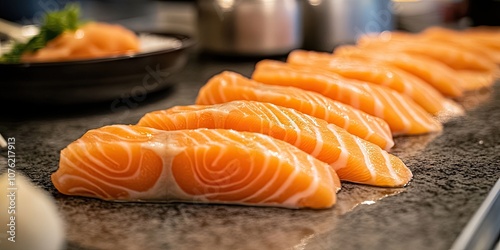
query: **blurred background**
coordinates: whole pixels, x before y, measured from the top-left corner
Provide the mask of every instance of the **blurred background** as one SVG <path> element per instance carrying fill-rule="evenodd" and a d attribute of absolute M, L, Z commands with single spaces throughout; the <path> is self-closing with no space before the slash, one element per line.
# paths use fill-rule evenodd
<path fill-rule="evenodd" d="M 82 8 L 83 18 L 121 24 L 136 31 L 150 31 L 180 33 L 190 35 L 198 39 L 205 50 L 223 54 L 250 55 L 263 55 L 282 54 L 295 48 L 301 48 L 325 51 L 331 51 L 336 45 L 354 42 L 359 35 L 367 33 L 394 29 L 418 32 L 429 26 L 443 26 L 460 29 L 471 26 L 490 25 L 495 26 L 500 25 L 500 1 L 491 0 L 304 0 L 147 0 L 1 0 L 0 4 L 0 18 L 23 24 L 38 24 L 44 12 L 58 9 L 70 2 L 78 2 Z"/>
<path fill-rule="evenodd" d="M 8 0 L 4 1 L 0 1 L 0 18 L 23 24 L 38 24 L 45 12 L 52 11 L 60 9 L 69 3 L 78 3 L 81 7 L 81 14 L 84 19 L 90 19 L 99 21 L 119 23 L 128 26 L 133 29 L 156 29 L 160 30 L 176 28 L 187 29 L 186 32 L 194 32 L 188 28 L 193 27 L 194 0 L 165 1 L 151 0 L 14 0 Z"/>

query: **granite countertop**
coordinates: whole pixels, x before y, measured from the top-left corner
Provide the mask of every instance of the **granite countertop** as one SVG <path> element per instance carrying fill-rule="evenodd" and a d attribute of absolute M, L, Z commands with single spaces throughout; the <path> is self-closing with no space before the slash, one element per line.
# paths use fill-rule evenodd
<path fill-rule="evenodd" d="M 496 84 L 492 90 L 485 90 L 472 94 L 463 102 L 467 104 L 467 112 L 465 116 L 452 119 L 444 124 L 444 131 L 439 134 L 395 138 L 396 146 L 391 152 L 400 157 L 414 173 L 414 178 L 408 187 L 395 189 L 374 187 L 345 183 L 339 194 L 339 202 L 330 210 L 293 210 L 287 209 L 222 205 L 135 203 L 116 203 L 86 198 L 70 197 L 59 194 L 50 181 L 50 174 L 58 168 L 59 151 L 90 129 L 109 124 L 134 124 L 147 112 L 177 105 L 193 104 L 199 89 L 210 77 L 224 70 L 232 70 L 247 76 L 251 74 L 256 59 L 242 60 L 214 60 L 193 54 L 183 70 L 169 79 L 174 83 L 172 88 L 149 94 L 145 100 L 124 102 L 121 109 L 111 108 L 111 102 L 73 107 L 35 107 L 30 111 L 15 111 L 17 104 L 13 103 L 9 111 L 0 118 L 0 133 L 5 137 L 16 137 L 16 167 L 36 185 L 52 195 L 66 225 L 67 249 L 344 249 L 449 249 L 500 176 L 500 84 Z M 6 153 L 4 149 L 0 154 L 0 164 L 5 165 Z"/>

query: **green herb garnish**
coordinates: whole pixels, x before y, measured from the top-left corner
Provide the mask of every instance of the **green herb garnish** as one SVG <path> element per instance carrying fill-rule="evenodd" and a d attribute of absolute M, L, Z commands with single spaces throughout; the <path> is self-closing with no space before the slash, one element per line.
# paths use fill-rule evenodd
<path fill-rule="evenodd" d="M 27 52 L 34 52 L 46 46 L 47 43 L 61 34 L 65 31 L 69 30 L 72 31 L 77 29 L 82 23 L 80 20 L 80 9 L 78 4 L 67 4 L 64 9 L 57 11 L 46 13 L 39 29 L 39 33 L 33 37 L 26 43 L 15 43 L 11 51 L 5 54 L 0 58 L 0 62 L 13 63 L 18 63 L 20 60 L 22 55 Z"/>

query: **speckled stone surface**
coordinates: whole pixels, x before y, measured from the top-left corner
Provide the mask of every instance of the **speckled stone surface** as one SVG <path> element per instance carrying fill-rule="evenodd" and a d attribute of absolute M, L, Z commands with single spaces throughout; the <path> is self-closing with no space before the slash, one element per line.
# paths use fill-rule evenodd
<path fill-rule="evenodd" d="M 15 137 L 17 169 L 31 179 L 34 184 L 52 194 L 66 225 L 67 249 L 316 249 L 449 249 L 452 244 L 500 176 L 500 84 L 496 84 L 493 89 L 471 94 L 463 102 L 467 107 L 467 115 L 447 121 L 441 134 L 396 138 L 396 146 L 391 152 L 400 157 L 414 173 L 414 178 L 407 188 L 387 189 L 344 183 L 339 195 L 339 202 L 334 208 L 320 211 L 219 205 L 187 204 L 115 203 L 86 198 L 70 197 L 59 194 L 50 181 L 50 174 L 58 168 L 59 151 L 89 129 L 109 124 L 133 124 L 147 112 L 177 105 L 193 104 L 199 89 L 211 76 L 224 70 L 233 70 L 247 76 L 251 74 L 255 61 L 215 61 L 193 56 L 182 72 L 169 78 L 176 84 L 172 88 L 148 95 L 146 100 L 123 102 L 120 109 L 112 108 L 110 103 L 73 107 L 38 108 L 29 112 L 8 112 L 0 118 L 0 133 L 5 137 Z M 0 162 L 4 167 L 6 160 L 6 150 L 0 152 Z"/>

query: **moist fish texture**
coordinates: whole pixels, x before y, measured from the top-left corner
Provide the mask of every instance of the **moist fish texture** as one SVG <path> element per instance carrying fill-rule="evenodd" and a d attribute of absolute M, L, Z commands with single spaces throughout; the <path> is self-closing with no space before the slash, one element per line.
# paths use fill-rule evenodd
<path fill-rule="evenodd" d="M 285 86 L 292 86 L 319 93 L 327 97 L 344 103 L 385 120 L 390 126 L 393 135 L 402 134 L 409 135 L 422 134 L 441 131 L 443 126 L 428 113 L 409 98 L 393 90 L 386 87 L 346 78 L 325 70 L 307 68 L 269 59 L 265 59 L 257 63 L 251 78 L 257 81 L 267 84 Z"/>
<path fill-rule="evenodd" d="M 424 29 L 422 32 L 418 33 L 420 39 L 424 39 L 445 42 L 452 45 L 475 53 L 481 56 L 488 58 L 499 65 L 500 61 L 500 51 L 494 49 L 488 46 L 478 46 L 479 41 L 478 41 L 472 37 L 465 35 L 465 33 L 458 30 L 454 30 L 436 26 L 435 26 Z"/>
<path fill-rule="evenodd" d="M 434 40 L 414 39 L 414 35 L 407 34 L 402 36 L 395 32 L 385 32 L 375 35 L 364 35 L 359 38 L 356 44 L 356 46 L 369 49 L 378 49 L 396 51 L 403 51 L 411 54 L 422 55 L 444 63 L 450 67 L 457 70 L 477 70 L 488 71 L 497 69 L 497 65 L 491 60 L 475 53 L 469 50 L 466 50 L 460 47 L 457 47 L 450 43 Z"/>
<path fill-rule="evenodd" d="M 238 73 L 229 71 L 225 71 L 213 76 L 205 85 L 200 88 L 195 103 L 199 105 L 203 105 L 218 104 L 238 100 L 260 101 L 294 109 L 308 115 L 321 119 L 345 129 L 350 133 L 375 144 L 386 150 L 392 148 L 394 144 L 393 137 L 389 126 L 384 120 L 366 113 L 350 106 L 326 97 L 318 93 L 289 86 L 281 86 L 265 84 L 254 81 Z"/>
<path fill-rule="evenodd" d="M 368 82 L 388 87 L 411 98 L 416 103 L 430 113 L 437 116 L 441 113 L 454 113 L 458 115 L 465 113 L 460 105 L 450 99 L 445 97 L 433 87 L 418 77 L 396 67 L 385 64 L 359 59 L 335 57 L 332 53 L 301 50 L 295 50 L 288 54 L 287 62 L 292 64 L 301 65 L 305 67 L 312 67 L 321 68 L 338 74 L 344 77 Z"/>
<path fill-rule="evenodd" d="M 499 70 L 498 65 L 493 57 L 497 53 L 493 50 L 486 46 L 478 46 L 478 43 L 459 33 L 451 31 L 445 28 L 431 27 L 420 33 L 413 33 L 398 31 L 387 31 L 377 35 L 365 35 L 360 38 L 358 47 L 365 47 L 372 50 L 376 49 L 387 50 L 400 50 L 411 54 L 424 55 L 441 62 L 456 70 L 459 77 L 463 79 L 462 81 L 464 90 L 469 91 L 490 87 L 494 82 Z"/>
<path fill-rule="evenodd" d="M 293 109 L 279 106 L 273 104 L 254 101 L 232 101 L 224 104 L 176 106 L 169 109 L 150 112 L 141 118 L 137 125 L 150 127 L 169 131 L 178 130 L 203 128 L 214 129 L 230 129 L 240 131 L 261 133 L 286 142 L 330 165 L 335 169 L 341 180 L 346 181 L 376 186 L 391 187 L 402 187 L 410 181 L 412 176 L 411 172 L 400 159 L 393 155 L 389 154 L 378 146 L 350 134 L 343 129 L 320 119 L 302 113 Z"/>
<path fill-rule="evenodd" d="M 467 83 L 456 74 L 456 70 L 441 62 L 419 55 L 412 55 L 405 52 L 398 51 L 380 50 L 361 48 L 350 45 L 337 46 L 333 53 L 335 57 L 356 58 L 371 61 L 381 62 L 404 70 L 422 79 L 427 82 L 445 96 L 453 98 L 463 96 L 464 92 L 464 87 Z"/>
<path fill-rule="evenodd" d="M 273 206 L 291 208 L 330 208 L 336 203 L 336 193 L 340 187 L 340 182 L 333 168 L 291 145 L 263 134 L 221 129 L 204 129 L 167 131 L 134 125 L 110 125 L 88 131 L 61 151 L 59 167 L 51 177 L 53 183 L 59 192 L 68 195 L 83 196 L 116 201 L 144 201 L 220 203 L 261 206 Z"/>
<path fill-rule="evenodd" d="M 77 60 L 100 58 L 104 57 L 117 56 L 136 53 L 140 50 L 140 45 L 139 38 L 130 30 L 118 24 L 111 24 L 100 22 L 90 22 L 85 24 L 76 31 L 66 31 L 54 39 L 48 42 L 46 46 L 32 53 L 26 53 L 21 57 L 21 61 L 26 62 L 47 62 Z"/>

